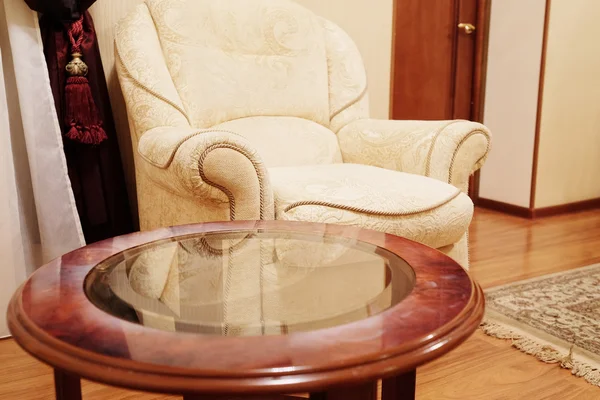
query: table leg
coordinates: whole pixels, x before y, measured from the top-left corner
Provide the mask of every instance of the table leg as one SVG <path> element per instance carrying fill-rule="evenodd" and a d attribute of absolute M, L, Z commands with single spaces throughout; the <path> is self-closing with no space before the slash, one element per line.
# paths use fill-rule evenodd
<path fill-rule="evenodd" d="M 314 393 L 310 393 L 310 400 L 377 400 L 377 381 L 356 386 L 333 388 L 324 392 Z"/>
<path fill-rule="evenodd" d="M 82 400 L 81 389 L 80 378 L 57 369 L 54 369 L 54 376 L 55 388 L 56 400 Z"/>
<path fill-rule="evenodd" d="M 395 377 L 384 379 L 382 386 L 382 400 L 415 400 L 416 374 L 416 370 L 414 370 Z"/>
<path fill-rule="evenodd" d="M 184 395 L 182 400 L 295 400 L 306 400 L 295 396 L 273 395 L 249 396 L 225 396 L 203 395 Z"/>

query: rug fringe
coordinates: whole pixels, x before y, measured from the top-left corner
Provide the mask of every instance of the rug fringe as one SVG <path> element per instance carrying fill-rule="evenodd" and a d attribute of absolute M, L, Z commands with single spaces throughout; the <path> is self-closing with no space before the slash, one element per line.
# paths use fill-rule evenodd
<path fill-rule="evenodd" d="M 500 339 L 507 340 L 511 340 L 512 346 L 527 354 L 531 355 L 543 362 L 551 364 L 559 364 L 562 368 L 569 369 L 573 375 L 584 378 L 590 384 L 600 387 L 600 370 L 585 363 L 574 359 L 573 354 L 573 346 L 571 346 L 569 353 L 565 354 L 546 344 L 542 344 L 531 339 L 518 334 L 505 325 L 484 319 L 479 328 L 487 335 Z"/>

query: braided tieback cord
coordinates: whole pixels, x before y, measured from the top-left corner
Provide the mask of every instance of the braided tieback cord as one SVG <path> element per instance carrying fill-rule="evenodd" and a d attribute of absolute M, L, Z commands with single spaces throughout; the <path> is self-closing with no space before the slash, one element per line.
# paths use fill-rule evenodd
<path fill-rule="evenodd" d="M 70 24 L 67 32 L 71 47 L 71 52 L 72 60 L 66 65 L 66 70 L 69 75 L 65 89 L 65 122 L 67 129 L 65 136 L 70 139 L 85 144 L 99 144 L 108 138 L 102 126 L 102 122 L 95 104 L 87 77 L 88 71 L 88 67 L 82 60 L 82 45 L 85 38 L 85 34 L 82 17 Z"/>

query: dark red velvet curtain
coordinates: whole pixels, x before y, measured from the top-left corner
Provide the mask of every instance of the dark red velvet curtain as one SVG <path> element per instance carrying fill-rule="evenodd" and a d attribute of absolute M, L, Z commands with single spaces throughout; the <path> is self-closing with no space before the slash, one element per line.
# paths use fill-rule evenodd
<path fill-rule="evenodd" d="M 24 0 L 30 8 L 41 13 L 45 16 L 50 18 L 55 21 L 69 22 L 77 19 L 97 0 Z"/>
<path fill-rule="evenodd" d="M 40 25 L 49 75 L 59 120 L 62 127 L 64 148 L 71 182 L 86 241 L 90 243 L 133 231 L 132 221 L 122 167 L 115 127 L 93 22 L 90 15 L 86 10 L 97 0 L 24 0 L 30 8 L 41 13 Z M 97 145 L 84 144 L 68 139 L 64 135 L 69 128 L 65 123 L 65 85 L 68 77 L 65 67 L 71 59 L 70 44 L 67 33 L 70 23 L 79 19 L 82 15 L 85 35 L 82 45 L 83 61 L 90 67 L 87 76 L 93 99 L 108 139 Z"/>

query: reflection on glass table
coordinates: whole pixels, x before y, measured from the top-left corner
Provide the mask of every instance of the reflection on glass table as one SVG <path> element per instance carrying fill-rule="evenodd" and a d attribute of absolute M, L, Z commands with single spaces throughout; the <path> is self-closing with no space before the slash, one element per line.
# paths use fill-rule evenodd
<path fill-rule="evenodd" d="M 398 256 L 376 246 L 346 238 L 323 235 L 258 230 L 254 232 L 226 232 L 191 235 L 149 243 L 129 250 L 106 260 L 93 269 L 85 281 L 86 294 L 95 305 L 116 317 L 162 330 L 230 336 L 275 335 L 326 328 L 360 320 L 384 311 L 405 298 L 414 287 L 415 275 L 410 266 Z"/>

